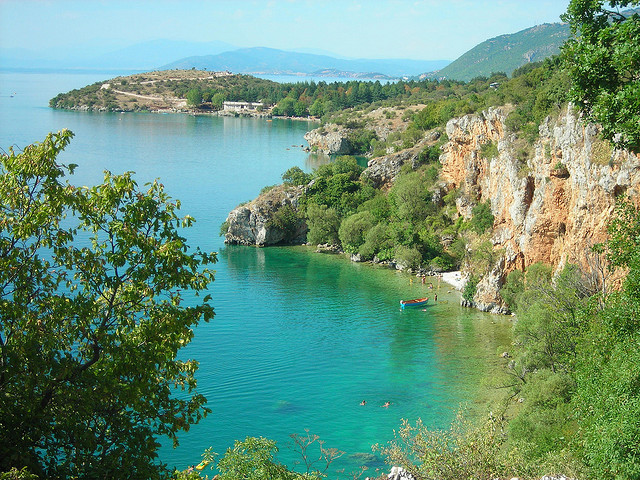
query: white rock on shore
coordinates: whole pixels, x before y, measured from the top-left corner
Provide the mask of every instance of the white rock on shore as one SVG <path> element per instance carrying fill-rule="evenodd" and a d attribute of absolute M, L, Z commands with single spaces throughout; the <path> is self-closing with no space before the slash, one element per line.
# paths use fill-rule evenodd
<path fill-rule="evenodd" d="M 463 290 L 466 283 L 466 278 L 463 277 L 460 271 L 454 271 L 452 272 L 446 272 L 442 273 L 442 280 L 447 283 L 454 287 L 456 290 L 461 291 Z"/>
<path fill-rule="evenodd" d="M 388 480 L 415 480 L 414 476 L 403 468 L 404 467 L 394 466 L 391 471 L 388 475 Z"/>

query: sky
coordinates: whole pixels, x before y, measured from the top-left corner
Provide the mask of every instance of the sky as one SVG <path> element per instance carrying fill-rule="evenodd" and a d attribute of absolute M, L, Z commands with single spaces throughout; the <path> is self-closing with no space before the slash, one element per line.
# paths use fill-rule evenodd
<path fill-rule="evenodd" d="M 102 54 L 149 40 L 162 39 L 200 42 L 223 41 L 239 47 L 262 46 L 286 50 L 301 49 L 329 52 L 349 58 L 405 58 L 421 60 L 453 60 L 483 41 L 502 34 L 514 33 L 537 24 L 559 22 L 570 0 L 230 0 L 0 0 L 0 48 L 20 48 L 54 56 L 66 51 L 89 49 Z"/>

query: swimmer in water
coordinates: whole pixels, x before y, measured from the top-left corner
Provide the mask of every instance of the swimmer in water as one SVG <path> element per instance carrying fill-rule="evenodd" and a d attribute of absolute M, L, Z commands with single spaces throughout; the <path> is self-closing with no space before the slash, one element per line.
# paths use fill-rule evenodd
<path fill-rule="evenodd" d="M 390 402 L 388 401 L 386 402 L 384 402 L 386 403 L 381 406 L 384 408 L 388 408 L 390 406 Z"/>
<path fill-rule="evenodd" d="M 360 403 L 361 406 L 365 406 L 366 405 L 366 401 L 364 400 L 363 399 Z"/>

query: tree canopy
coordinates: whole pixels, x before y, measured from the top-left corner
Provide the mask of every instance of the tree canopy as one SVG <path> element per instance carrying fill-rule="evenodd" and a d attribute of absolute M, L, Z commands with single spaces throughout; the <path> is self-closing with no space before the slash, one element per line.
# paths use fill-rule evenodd
<path fill-rule="evenodd" d="M 615 0 L 607 2 L 603 0 L 571 0 L 563 20 L 569 22 L 575 38 L 568 41 L 563 48 L 564 55 L 572 80 L 571 99 L 585 113 L 589 119 L 602 125 L 604 137 L 614 142 L 616 146 L 640 153 L 640 17 L 636 11 L 620 12 L 621 8 L 640 5 L 639 0 Z"/>
<path fill-rule="evenodd" d="M 177 434 L 206 415 L 205 398 L 196 392 L 196 361 L 177 358 L 177 351 L 191 341 L 194 326 L 213 317 L 209 296 L 194 298 L 205 292 L 214 275 L 207 267 L 217 256 L 190 249 L 179 231 L 193 222 L 191 217 L 178 218 L 179 203 L 168 196 L 157 180 L 139 189 L 130 172 L 116 176 L 106 171 L 103 183 L 92 188 L 71 186 L 64 178 L 75 167 L 57 164 L 56 157 L 70 141 L 73 133 L 64 130 L 17 153 L 12 149 L 0 158 L 0 418 L 0 471 L 25 467 L 42 478 L 163 478 L 168 472 L 157 460 L 158 436 L 167 436 L 177 444 Z"/>

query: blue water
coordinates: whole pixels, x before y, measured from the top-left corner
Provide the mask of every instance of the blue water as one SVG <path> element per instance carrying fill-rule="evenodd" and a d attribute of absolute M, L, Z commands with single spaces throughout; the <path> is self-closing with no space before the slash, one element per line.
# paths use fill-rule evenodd
<path fill-rule="evenodd" d="M 254 198 L 263 186 L 279 183 L 281 174 L 295 164 L 308 172 L 325 160 L 302 151 L 303 134 L 314 125 L 302 121 L 180 115 L 67 112 L 48 109 L 47 102 L 55 94 L 105 79 L 104 75 L 0 74 L 0 147 L 5 150 L 42 140 L 47 132 L 69 127 L 77 136 L 59 160 L 79 164 L 72 183 L 87 185 L 101 181 L 103 170 L 134 171 L 140 184 L 159 177 L 171 196 L 181 199 L 183 212 L 197 218 L 196 226 L 187 233 L 191 244 L 220 254 L 211 291 L 216 311 L 214 321 L 198 326 L 194 340 L 181 354 L 199 360 L 199 391 L 207 397 L 213 414 L 181 436 L 179 448 L 162 447 L 160 460 L 181 468 L 199 462 L 200 454 L 210 445 L 218 454 L 245 436 L 263 436 L 278 441 L 281 460 L 291 465 L 298 458 L 288 447 L 290 434 L 308 429 L 326 441 L 325 445 L 348 452 L 332 466 L 332 471 L 354 472 L 362 461 L 352 455 L 371 452 L 371 444 L 389 441 L 403 418 L 414 420 L 421 417 L 428 426 L 446 427 L 460 404 L 473 401 L 486 367 L 509 342 L 508 321 L 459 307 L 459 295 L 444 285 L 438 290 L 443 303 L 423 309 L 399 311 L 398 299 L 422 297 L 432 291 L 418 282 L 410 283 L 408 275 L 378 267 L 352 263 L 341 257 L 311 253 L 307 247 L 250 248 L 224 246 L 218 231 L 228 212 L 241 202 Z M 372 468 L 382 466 L 373 459 Z M 388 400 L 390 408 L 379 407 Z"/>

